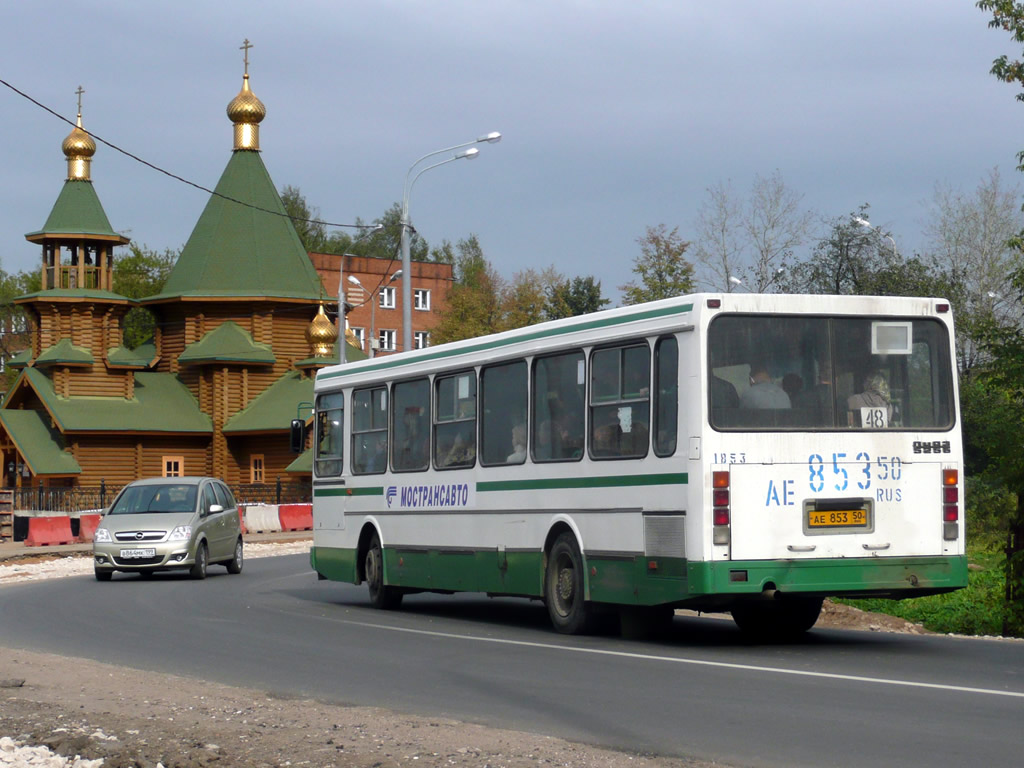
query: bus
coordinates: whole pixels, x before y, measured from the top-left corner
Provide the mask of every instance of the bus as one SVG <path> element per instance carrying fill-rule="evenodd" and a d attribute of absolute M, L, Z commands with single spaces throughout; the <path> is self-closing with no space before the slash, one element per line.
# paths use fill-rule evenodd
<path fill-rule="evenodd" d="M 962 492 L 963 467 L 951 304 L 937 298 L 725 294 L 690 295 L 543 323 L 525 328 L 323 369 L 316 374 L 313 422 L 313 540 L 310 561 L 319 578 L 366 585 L 372 606 L 395 609 L 407 593 L 469 591 L 542 600 L 556 631 L 573 634 L 590 631 L 597 617 L 616 612 L 661 623 L 678 609 L 730 613 L 740 630 L 759 635 L 799 635 L 815 625 L 824 597 L 913 597 L 953 591 L 967 584 Z"/>

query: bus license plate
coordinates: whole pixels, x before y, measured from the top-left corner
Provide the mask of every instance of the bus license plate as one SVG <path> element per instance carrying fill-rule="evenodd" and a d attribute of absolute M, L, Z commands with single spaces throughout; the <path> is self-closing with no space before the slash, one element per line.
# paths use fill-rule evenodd
<path fill-rule="evenodd" d="M 868 523 L 867 511 L 861 507 L 857 509 L 835 510 L 808 510 L 808 528 L 813 529 L 860 527 L 867 527 Z"/>
<path fill-rule="evenodd" d="M 151 548 L 141 549 L 143 548 L 137 548 L 133 549 L 124 549 L 120 550 L 120 558 L 125 559 L 134 559 L 151 558 L 155 556 L 155 549 Z"/>

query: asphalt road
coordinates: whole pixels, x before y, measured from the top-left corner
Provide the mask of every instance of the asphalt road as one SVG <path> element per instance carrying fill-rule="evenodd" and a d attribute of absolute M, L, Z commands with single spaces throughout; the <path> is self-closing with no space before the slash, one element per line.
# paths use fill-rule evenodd
<path fill-rule="evenodd" d="M 543 605 L 522 600 L 491 600 L 481 595 L 408 596 L 400 612 L 375 611 L 368 606 L 365 587 L 316 581 L 303 555 L 248 560 L 243 575 L 230 576 L 216 566 L 204 583 L 171 574 L 148 580 L 120 575 L 101 585 L 88 576 L 6 586 L 0 590 L 0 644 L 254 687 L 280 693 L 445 717 L 541 733 L 616 748 L 758 766 L 1017 766 L 1024 746 L 1024 643 L 815 629 L 801 643 L 784 645 L 747 645 L 729 620 L 677 617 L 670 637 L 654 642 L 630 641 L 611 636 L 563 637 L 551 631 Z"/>

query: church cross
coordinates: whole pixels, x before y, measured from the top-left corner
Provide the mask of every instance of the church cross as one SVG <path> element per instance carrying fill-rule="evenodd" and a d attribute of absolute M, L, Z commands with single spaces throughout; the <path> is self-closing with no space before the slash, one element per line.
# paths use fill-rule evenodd
<path fill-rule="evenodd" d="M 246 37 L 242 46 L 239 48 L 244 51 L 244 56 L 245 74 L 248 75 L 248 50 L 253 47 L 254 47 Z"/>
<path fill-rule="evenodd" d="M 79 85 L 75 93 L 77 94 L 78 100 L 78 111 L 79 115 L 81 114 L 82 98 L 82 94 L 85 92 L 81 85 Z"/>

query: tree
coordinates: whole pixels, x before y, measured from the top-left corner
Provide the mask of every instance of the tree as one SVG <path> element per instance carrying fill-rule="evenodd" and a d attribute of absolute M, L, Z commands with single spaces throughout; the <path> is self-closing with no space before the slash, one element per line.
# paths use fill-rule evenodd
<path fill-rule="evenodd" d="M 639 278 L 639 283 L 631 282 L 619 287 L 623 292 L 623 303 L 628 305 L 677 296 L 692 291 L 694 287 L 694 266 L 683 257 L 690 244 L 679 236 L 677 227 L 669 231 L 663 223 L 655 227 L 647 227 L 645 236 L 636 239 L 642 253 L 634 259 L 633 271 Z"/>
<path fill-rule="evenodd" d="M 767 292 L 778 285 L 788 261 L 792 261 L 795 250 L 807 242 L 812 228 L 813 212 L 801 209 L 802 196 L 787 187 L 780 173 L 777 169 L 772 175 L 766 178 L 756 175 L 747 201 L 739 201 L 727 182 L 706 189 L 708 197 L 698 212 L 696 224 L 697 237 L 693 254 L 701 285 L 730 293 L 741 285 L 753 292 Z"/>
<path fill-rule="evenodd" d="M 159 293 L 174 266 L 180 252 L 167 248 L 161 253 L 133 243 L 130 247 L 130 255 L 118 257 L 115 261 L 113 271 L 113 287 L 116 292 L 129 298 L 141 298 Z M 124 343 L 127 347 L 133 349 L 151 338 L 156 328 L 156 318 L 146 307 L 133 307 L 125 316 L 123 333 Z"/>
<path fill-rule="evenodd" d="M 501 326 L 501 314 L 500 300 L 504 282 L 485 257 L 476 235 L 471 235 L 455 244 L 454 253 L 454 282 L 450 293 L 448 310 L 441 315 L 438 323 L 432 331 L 433 343 L 442 343 L 480 336 L 497 331 Z"/>
<path fill-rule="evenodd" d="M 516 273 L 510 282 L 503 287 L 501 299 L 501 317 L 498 330 L 510 330 L 536 324 L 546 319 L 547 291 L 553 280 L 562 279 L 551 267 L 539 273 L 535 270 L 529 269 Z"/>
<path fill-rule="evenodd" d="M 564 278 L 550 284 L 546 290 L 545 317 L 552 320 L 592 313 L 600 310 L 609 304 L 610 300 L 602 296 L 600 281 L 596 281 L 593 276 L 577 276 L 569 280 Z"/>
<path fill-rule="evenodd" d="M 328 240 L 325 225 L 320 219 L 320 209 L 308 205 L 299 188 L 288 185 L 282 189 L 280 196 L 286 212 L 290 218 L 303 246 L 307 252 L 334 252 L 324 250 Z"/>
<path fill-rule="evenodd" d="M 3 331 L 0 335 L 0 357 L 5 363 L 24 348 L 27 338 L 22 332 L 29 330 L 28 319 L 24 310 L 13 302 L 17 297 L 39 291 L 41 287 L 41 276 L 38 271 L 28 272 L 23 271 L 15 275 L 11 275 L 0 269 L 0 327 Z M 6 392 L 20 371 L 5 365 L 0 385 Z"/>
<path fill-rule="evenodd" d="M 953 299 L 957 322 L 957 349 L 959 370 L 966 373 L 982 362 L 978 333 L 991 322 L 1001 325 L 1016 325 L 1022 321 L 1022 306 L 1011 297 L 1010 276 L 1021 267 L 1021 252 L 1010 244 L 1024 225 L 1018 202 L 1020 188 L 1006 188 L 997 169 L 992 169 L 971 195 L 941 185 L 937 185 L 932 206 L 932 216 L 925 229 L 932 261 L 943 265 L 960 279 L 960 292 L 947 298 Z"/>

